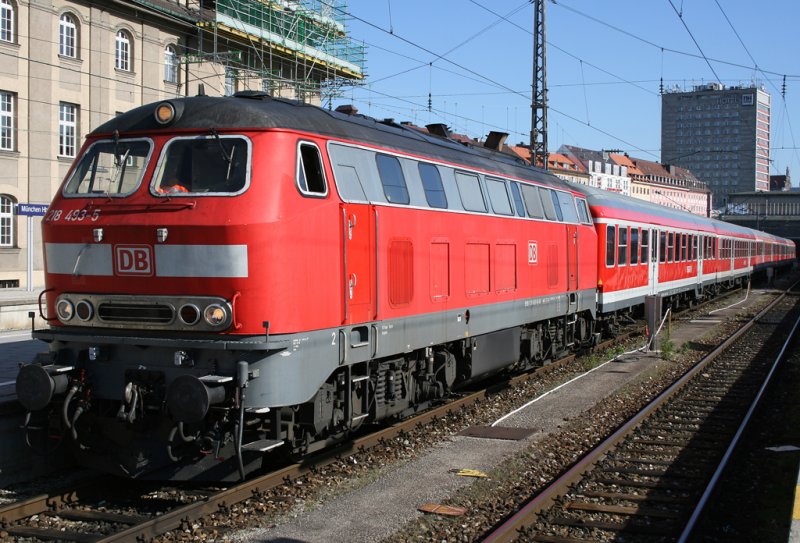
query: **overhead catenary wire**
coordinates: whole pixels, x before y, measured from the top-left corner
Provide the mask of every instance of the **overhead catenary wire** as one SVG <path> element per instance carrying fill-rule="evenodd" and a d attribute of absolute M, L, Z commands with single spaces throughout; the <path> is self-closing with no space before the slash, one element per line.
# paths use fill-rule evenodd
<path fill-rule="evenodd" d="M 695 45 L 711 71 L 714 75 L 716 81 L 720 81 L 720 78 L 714 69 L 709 60 L 703 51 L 700 45 L 686 22 L 683 16 L 682 9 L 680 12 L 674 4 L 672 0 L 667 0 L 677 15 L 679 19 L 690 36 Z"/>

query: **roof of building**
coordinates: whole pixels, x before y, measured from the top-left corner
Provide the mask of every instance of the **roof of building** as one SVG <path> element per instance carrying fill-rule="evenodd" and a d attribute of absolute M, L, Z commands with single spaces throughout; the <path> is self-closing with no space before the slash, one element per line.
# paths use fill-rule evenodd
<path fill-rule="evenodd" d="M 582 172 L 584 168 L 580 164 L 563 154 L 559 153 L 548 153 L 548 167 L 551 169 L 556 169 L 564 171 L 577 172 Z"/>
<path fill-rule="evenodd" d="M 664 165 L 656 162 L 636 158 L 634 160 L 637 167 L 642 174 L 647 177 L 656 178 L 660 177 L 665 178 L 673 177 Z"/>
<path fill-rule="evenodd" d="M 629 176 L 640 175 L 644 175 L 642 171 L 638 168 L 636 164 L 629 156 L 625 154 L 620 154 L 612 153 L 608 155 L 612 161 L 621 166 L 625 166 L 627 170 Z"/>

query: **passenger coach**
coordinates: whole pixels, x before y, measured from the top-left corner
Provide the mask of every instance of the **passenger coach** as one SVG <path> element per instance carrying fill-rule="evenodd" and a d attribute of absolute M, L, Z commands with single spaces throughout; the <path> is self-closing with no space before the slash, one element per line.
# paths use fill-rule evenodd
<path fill-rule="evenodd" d="M 642 304 L 646 295 L 662 295 L 668 303 L 691 303 L 717 294 L 721 288 L 734 286 L 756 271 L 791 263 L 796 255 L 794 242 L 765 233 L 590 187 L 577 186 L 578 190 L 587 197 L 596 227 L 598 243 L 598 312 L 604 315 L 608 324 L 613 326 L 618 316 Z"/>

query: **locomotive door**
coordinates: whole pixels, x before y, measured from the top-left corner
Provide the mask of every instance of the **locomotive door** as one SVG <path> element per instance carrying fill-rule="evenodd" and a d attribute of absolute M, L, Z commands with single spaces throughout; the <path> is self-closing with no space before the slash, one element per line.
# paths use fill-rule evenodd
<path fill-rule="evenodd" d="M 376 256 L 375 249 L 375 217 L 374 206 L 366 205 L 347 204 L 341 206 L 341 216 L 343 232 L 343 307 L 344 311 L 343 320 L 344 324 L 372 321 L 375 317 L 376 306 L 375 277 Z"/>
<path fill-rule="evenodd" d="M 649 237 L 650 245 L 650 253 L 648 267 L 648 294 L 653 295 L 658 294 L 658 265 L 660 236 L 658 229 L 650 229 Z"/>
<path fill-rule="evenodd" d="M 578 229 L 577 225 L 571 224 L 567 224 L 567 271 L 568 275 L 567 290 L 571 292 L 578 290 Z"/>

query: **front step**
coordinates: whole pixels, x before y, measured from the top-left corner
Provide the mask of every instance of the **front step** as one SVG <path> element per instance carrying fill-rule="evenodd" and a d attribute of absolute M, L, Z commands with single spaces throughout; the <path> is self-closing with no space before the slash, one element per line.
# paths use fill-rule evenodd
<path fill-rule="evenodd" d="M 284 440 L 258 440 L 249 443 L 243 444 L 242 447 L 243 450 L 251 451 L 266 452 L 276 448 L 284 444 Z"/>

